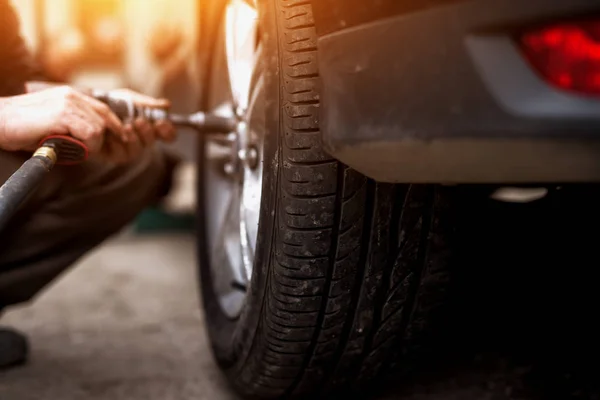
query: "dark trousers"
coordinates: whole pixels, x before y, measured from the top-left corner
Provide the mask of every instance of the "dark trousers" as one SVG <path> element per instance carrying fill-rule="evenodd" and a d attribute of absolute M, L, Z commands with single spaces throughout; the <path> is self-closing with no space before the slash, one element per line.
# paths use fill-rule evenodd
<path fill-rule="evenodd" d="M 82 256 L 130 222 L 142 209 L 158 200 L 165 193 L 174 162 L 164 152 L 151 148 L 137 162 L 127 165 L 110 165 L 96 161 L 90 161 L 75 167 L 58 166 L 52 171 L 42 185 L 22 206 L 8 228 L 0 233 L 0 309 L 7 306 L 28 301 Z M 25 155 L 0 151 L 0 182 L 4 182 L 26 159 Z"/>

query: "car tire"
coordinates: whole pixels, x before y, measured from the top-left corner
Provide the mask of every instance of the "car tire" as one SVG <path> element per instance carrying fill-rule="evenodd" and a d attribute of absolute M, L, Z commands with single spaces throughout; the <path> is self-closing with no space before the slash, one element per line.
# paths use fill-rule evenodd
<path fill-rule="evenodd" d="M 206 217 L 212 212 L 206 205 L 207 187 L 203 169 L 199 185 L 199 228 L 200 280 L 206 324 L 215 358 L 237 391 L 244 396 L 267 399 L 292 398 L 329 394 L 363 385 L 389 367 L 410 362 L 411 349 L 418 349 L 434 326 L 447 291 L 455 230 L 456 188 L 435 185 L 394 185 L 377 183 L 331 158 L 321 144 L 319 117 L 320 97 L 315 28 L 310 3 L 303 0 L 263 0 L 259 2 L 261 38 L 265 51 L 263 62 L 265 77 L 266 131 L 261 206 L 253 273 L 240 314 L 233 319 L 224 313 L 213 285 L 215 266 L 211 259 Z M 200 150 L 200 166 L 205 169 L 205 141 Z M 214 91 L 216 78 L 209 74 L 206 87 Z"/>

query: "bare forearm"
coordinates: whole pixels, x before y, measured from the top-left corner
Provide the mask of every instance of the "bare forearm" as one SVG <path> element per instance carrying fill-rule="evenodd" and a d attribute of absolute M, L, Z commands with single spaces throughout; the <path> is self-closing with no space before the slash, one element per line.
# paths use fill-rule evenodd
<path fill-rule="evenodd" d="M 109 131 L 125 141 L 125 134 L 121 121 L 110 110 L 106 105 L 67 86 L 61 86 L 16 96 L 0 98 L 0 148 L 7 150 L 34 150 L 41 139 L 49 135 L 71 135 L 85 143 L 92 152 L 100 152 L 106 131 Z"/>

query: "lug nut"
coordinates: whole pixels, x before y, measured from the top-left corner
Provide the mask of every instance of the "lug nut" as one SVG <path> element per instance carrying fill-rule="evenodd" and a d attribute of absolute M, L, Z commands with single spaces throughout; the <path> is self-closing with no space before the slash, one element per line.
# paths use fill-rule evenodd
<path fill-rule="evenodd" d="M 231 132 L 226 136 L 226 140 L 231 143 L 237 142 L 236 141 L 238 137 L 238 134 L 235 132 Z"/>
<path fill-rule="evenodd" d="M 235 114 L 238 118 L 242 118 L 245 114 L 246 110 L 243 107 L 239 106 L 235 109 Z"/>
<path fill-rule="evenodd" d="M 258 150 L 253 146 L 246 149 L 243 149 L 238 152 L 238 156 L 242 162 L 244 162 L 249 168 L 255 170 L 258 165 Z"/>
<path fill-rule="evenodd" d="M 224 171 L 227 175 L 231 176 L 235 175 L 236 171 L 236 169 L 233 163 L 229 162 L 223 165 L 225 166 L 223 167 Z"/>

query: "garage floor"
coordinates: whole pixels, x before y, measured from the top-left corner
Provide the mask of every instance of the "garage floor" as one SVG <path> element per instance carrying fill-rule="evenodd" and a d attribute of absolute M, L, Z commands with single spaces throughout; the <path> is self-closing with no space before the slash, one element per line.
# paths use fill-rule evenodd
<path fill-rule="evenodd" d="M 0 399 L 57 399 L 72 400 L 87 399 L 126 400 L 210 399 L 217 400 L 234 399 L 211 359 L 202 325 L 194 282 L 194 249 L 192 237 L 184 236 L 159 237 L 149 236 L 140 238 L 124 238 L 110 243 L 83 260 L 73 272 L 68 274 L 31 306 L 10 312 L 3 320 L 4 324 L 12 325 L 29 334 L 32 346 L 32 361 L 30 365 L 0 376 Z"/>
<path fill-rule="evenodd" d="M 9 312 L 1 321 L 29 333 L 32 345 L 32 359 L 29 365 L 0 375 L 0 400 L 198 400 L 205 399 L 218 400 L 235 399 L 211 359 L 197 301 L 193 239 L 188 236 L 143 236 L 139 237 L 122 237 L 109 243 L 82 261 L 74 271 L 66 276 L 30 306 Z M 401 391 L 392 375 L 373 397 L 379 399 L 395 399 L 402 395 L 411 400 L 465 400 L 521 398 L 525 399 L 548 398 L 544 394 L 560 381 L 571 382 L 574 376 L 562 371 L 536 378 L 530 358 L 511 355 L 517 345 L 486 348 L 483 354 L 469 356 L 460 361 L 438 360 L 425 367 L 423 372 L 410 379 L 410 384 Z M 581 391 L 581 381 L 576 381 L 568 391 L 576 395 L 561 398 L 593 398 L 595 392 Z M 544 337 L 532 339 L 539 342 Z"/>

